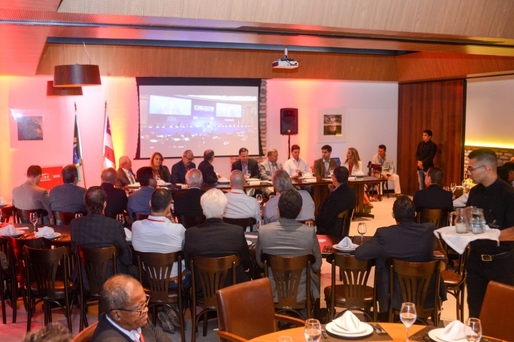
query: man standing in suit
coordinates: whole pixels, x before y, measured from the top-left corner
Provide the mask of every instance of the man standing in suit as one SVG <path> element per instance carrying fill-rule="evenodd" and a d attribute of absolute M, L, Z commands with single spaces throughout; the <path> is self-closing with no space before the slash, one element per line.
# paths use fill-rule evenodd
<path fill-rule="evenodd" d="M 449 212 L 453 210 L 452 193 L 443 189 L 440 185 L 443 178 L 443 172 L 440 168 L 432 167 L 428 169 L 425 178 L 426 189 L 416 191 L 413 200 L 416 210 L 424 208 L 433 209 L 445 209 Z"/>
<path fill-rule="evenodd" d="M 106 195 L 102 188 L 98 186 L 93 186 L 86 190 L 85 199 L 85 203 L 88 213 L 88 215 L 77 218 L 71 221 L 70 227 L 71 243 L 72 252 L 76 252 L 77 246 L 81 246 L 91 248 L 101 248 L 111 246 L 116 246 L 121 252 L 118 256 L 117 260 L 118 272 L 123 273 L 128 273 L 128 266 L 132 264 L 132 257 L 130 249 L 127 243 L 124 229 L 121 222 L 103 215 L 106 202 Z"/>
<path fill-rule="evenodd" d="M 331 145 L 324 145 L 321 149 L 322 154 L 322 158 L 315 160 L 313 168 L 315 177 L 323 178 L 324 177 L 330 177 L 331 173 L 330 171 L 334 169 L 338 166 L 336 161 L 330 158 L 332 150 Z"/>
<path fill-rule="evenodd" d="M 419 189 L 421 190 L 425 188 L 425 183 L 424 179 L 425 177 L 425 173 L 430 167 L 434 166 L 433 160 L 436 154 L 437 150 L 437 146 L 432 140 L 432 131 L 428 129 L 423 131 L 422 137 L 422 141 L 418 143 L 416 154 L 418 174 Z"/>
<path fill-rule="evenodd" d="M 335 235 L 340 236 L 342 233 L 342 220 L 337 218 L 338 214 L 346 210 L 351 210 L 355 208 L 356 202 L 356 197 L 355 193 L 348 185 L 349 170 L 343 166 L 339 166 L 334 169 L 332 176 L 332 183 L 335 188 L 325 199 L 318 210 L 318 215 L 316 216 L 317 234 Z"/>
<path fill-rule="evenodd" d="M 202 173 L 196 169 L 191 169 L 185 174 L 185 179 L 189 189 L 178 192 L 173 195 L 174 201 L 174 213 L 176 217 L 184 216 L 193 217 L 198 217 L 203 215 L 200 199 L 204 192 L 201 188 L 203 181 Z"/>
<path fill-rule="evenodd" d="M 107 197 L 106 200 L 106 207 L 104 211 L 108 216 L 112 217 L 112 215 L 123 214 L 127 208 L 127 204 L 128 200 L 125 191 L 114 187 L 114 183 L 116 182 L 117 178 L 117 174 L 115 168 L 107 168 L 102 171 L 101 178 L 102 182 L 100 186 L 105 192 Z"/>
<path fill-rule="evenodd" d="M 99 323 L 90 341 L 101 341 L 154 342 L 173 342 L 163 332 L 155 327 L 148 318 L 148 298 L 141 284 L 135 279 L 129 276 L 121 274 L 117 274 L 108 279 L 103 286 L 101 298 L 104 313 L 100 314 Z"/>
<path fill-rule="evenodd" d="M 86 190 L 85 188 L 77 186 L 78 178 L 78 172 L 76 166 L 73 164 L 68 164 L 62 170 L 62 179 L 64 184 L 54 187 L 50 192 L 49 197 L 50 207 L 52 211 L 67 212 L 86 212 L 86 208 L 84 204 L 84 197 Z"/>
<path fill-rule="evenodd" d="M 257 161 L 253 159 L 248 157 L 249 153 L 247 148 L 243 147 L 239 149 L 239 160 L 235 161 L 232 165 L 231 171 L 238 170 L 242 171 L 245 178 L 259 178 L 260 176 L 259 167 Z"/>
<path fill-rule="evenodd" d="M 117 172 L 116 186 L 121 187 L 136 183 L 136 179 L 134 174 L 131 168 L 132 164 L 130 158 L 127 156 L 122 156 L 119 160 L 119 164 L 120 166 Z"/>
<path fill-rule="evenodd" d="M 360 260 L 370 260 L 375 259 L 377 284 L 376 287 L 382 321 L 389 308 L 389 302 L 388 298 L 389 290 L 389 269 L 385 261 L 390 258 L 413 262 L 425 262 L 433 260 L 433 252 L 437 242 L 434 233 L 435 225 L 431 223 L 418 224 L 414 222 L 415 214 L 415 208 L 413 203 L 408 196 L 402 195 L 397 198 L 393 205 L 393 215 L 397 225 L 386 227 L 378 228 L 372 239 L 358 247 L 355 252 L 355 257 Z M 392 300 L 392 307 L 399 309 L 402 303 L 401 290 L 397 285 Z M 433 307 L 433 296 L 427 295 L 426 307 Z M 440 293 L 442 300 L 446 300 L 446 290 Z M 431 298 L 431 302 L 427 299 Z M 444 282 L 442 286 L 444 289 Z"/>
<path fill-rule="evenodd" d="M 12 190 L 12 205 L 18 209 L 29 210 L 42 209 L 40 210 L 46 211 L 46 215 L 44 212 L 44 223 L 48 225 L 50 216 L 52 218 L 49 200 L 49 196 L 47 190 L 38 186 L 40 182 L 42 174 L 42 168 L 38 165 L 30 165 L 27 170 L 27 180 L 21 185 Z"/>
<path fill-rule="evenodd" d="M 185 176 L 188 170 L 196 168 L 196 166 L 193 162 L 194 158 L 194 154 L 191 150 L 187 150 L 183 152 L 182 159 L 176 163 L 172 166 L 171 179 L 171 183 L 175 184 L 179 183 L 184 184 L 186 183 Z"/>
<path fill-rule="evenodd" d="M 157 186 L 157 182 L 154 178 L 153 171 L 151 167 L 141 167 L 137 172 L 137 179 L 139 180 L 141 187 L 139 190 L 131 194 L 128 198 L 127 208 L 131 219 L 135 218 L 134 217 L 135 213 L 146 215 L 150 215 L 150 202 L 152 194 L 154 190 Z"/>

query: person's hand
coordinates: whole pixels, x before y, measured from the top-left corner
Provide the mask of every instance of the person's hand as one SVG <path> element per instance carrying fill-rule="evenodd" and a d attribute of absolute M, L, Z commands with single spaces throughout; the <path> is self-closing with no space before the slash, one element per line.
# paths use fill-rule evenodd
<path fill-rule="evenodd" d="M 417 164 L 418 168 L 423 169 L 423 162 L 421 161 L 417 161 Z"/>

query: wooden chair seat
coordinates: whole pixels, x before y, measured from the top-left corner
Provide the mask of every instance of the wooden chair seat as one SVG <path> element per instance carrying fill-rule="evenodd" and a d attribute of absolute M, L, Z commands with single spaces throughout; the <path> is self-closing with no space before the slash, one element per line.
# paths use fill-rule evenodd
<path fill-rule="evenodd" d="M 73 342 L 89 342 L 91 339 L 96 329 L 99 322 L 97 321 L 88 327 L 83 330 L 73 338 Z"/>

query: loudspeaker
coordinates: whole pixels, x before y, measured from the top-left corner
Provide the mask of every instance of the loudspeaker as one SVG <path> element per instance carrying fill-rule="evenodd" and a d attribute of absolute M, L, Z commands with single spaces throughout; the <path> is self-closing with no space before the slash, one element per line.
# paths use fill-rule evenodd
<path fill-rule="evenodd" d="M 298 134 L 298 108 L 281 108 L 280 111 L 280 135 L 293 135 Z"/>

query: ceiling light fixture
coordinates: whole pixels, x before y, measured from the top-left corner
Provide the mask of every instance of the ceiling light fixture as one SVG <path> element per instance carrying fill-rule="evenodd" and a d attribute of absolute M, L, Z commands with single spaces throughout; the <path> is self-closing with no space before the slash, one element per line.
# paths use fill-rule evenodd
<path fill-rule="evenodd" d="M 299 64 L 299 62 L 292 59 L 288 58 L 288 50 L 286 46 L 284 50 L 284 58 L 273 62 L 272 64 L 272 68 L 279 69 L 291 69 L 298 68 Z"/>
<path fill-rule="evenodd" d="M 47 96 L 79 96 L 83 95 L 82 87 L 54 87 L 53 85 L 53 81 L 48 81 L 47 84 Z"/>
<path fill-rule="evenodd" d="M 54 78 L 53 87 L 76 87 L 97 85 L 101 85 L 101 79 L 98 65 L 92 65 L 91 60 L 86 48 L 85 43 L 83 42 L 85 51 L 89 59 L 90 64 L 57 65 L 54 68 Z"/>

